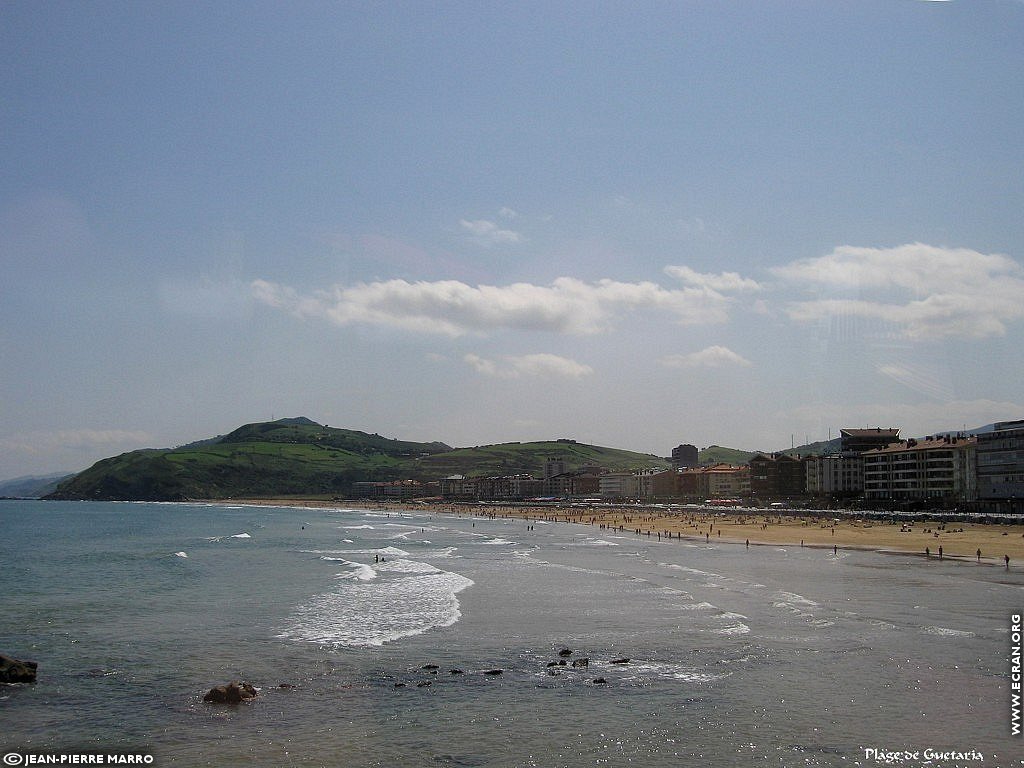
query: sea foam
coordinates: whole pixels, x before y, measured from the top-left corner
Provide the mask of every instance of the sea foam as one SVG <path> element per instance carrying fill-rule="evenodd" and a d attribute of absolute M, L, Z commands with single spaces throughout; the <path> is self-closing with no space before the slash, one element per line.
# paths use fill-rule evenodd
<path fill-rule="evenodd" d="M 377 573 L 387 573 L 389 578 L 370 581 L 340 580 L 335 589 L 315 596 L 295 609 L 288 625 L 279 637 L 336 646 L 379 646 L 385 643 L 454 624 L 461 616 L 458 593 L 474 584 L 472 580 L 456 573 L 442 571 L 425 564 L 400 559 L 376 565 Z"/>

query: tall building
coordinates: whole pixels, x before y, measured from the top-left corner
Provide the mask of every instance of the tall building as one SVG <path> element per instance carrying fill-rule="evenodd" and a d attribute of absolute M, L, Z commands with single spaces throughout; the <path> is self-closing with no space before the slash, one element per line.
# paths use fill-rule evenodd
<path fill-rule="evenodd" d="M 758 454 L 749 460 L 751 492 L 757 497 L 778 499 L 804 495 L 806 487 L 806 474 L 802 460 L 799 458 L 779 453 L 768 454 Z"/>
<path fill-rule="evenodd" d="M 1024 514 L 1024 420 L 995 423 L 993 432 L 977 435 L 977 473 L 979 506 L 984 512 Z"/>
<path fill-rule="evenodd" d="M 833 454 L 821 456 L 809 456 L 804 460 L 807 493 L 815 496 L 842 497 L 856 496 L 864 491 L 863 458 L 858 453 L 850 452 L 846 454 Z"/>
<path fill-rule="evenodd" d="M 567 462 L 563 459 L 550 459 L 550 458 L 545 461 L 544 472 L 544 479 L 548 479 L 558 475 L 565 474 L 568 470 Z"/>
<path fill-rule="evenodd" d="M 865 499 L 870 501 L 921 502 L 930 506 L 952 506 L 962 503 L 975 501 L 977 497 L 976 438 L 947 435 L 908 440 L 863 452 Z"/>
<path fill-rule="evenodd" d="M 687 444 L 681 444 L 672 450 L 671 457 L 672 466 L 676 469 L 680 469 L 697 466 L 699 462 L 698 455 L 698 450 L 695 445 Z"/>

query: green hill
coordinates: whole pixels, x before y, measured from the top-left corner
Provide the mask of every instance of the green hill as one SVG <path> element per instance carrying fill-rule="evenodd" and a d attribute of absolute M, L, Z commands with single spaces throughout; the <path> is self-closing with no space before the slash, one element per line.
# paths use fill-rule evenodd
<path fill-rule="evenodd" d="M 547 458 L 563 458 L 571 469 L 594 464 L 613 469 L 632 469 L 668 466 L 659 457 L 565 441 L 501 445 L 454 449 L 440 442 L 418 443 L 385 438 L 379 435 L 324 426 L 304 418 L 243 425 L 229 434 L 171 449 L 138 450 L 103 460 L 61 484 L 47 499 L 148 500 L 181 500 L 197 498 L 262 497 L 286 495 L 346 495 L 355 481 L 379 481 L 401 479 L 435 480 L 453 473 L 474 476 L 497 474 L 540 473 Z"/>
<path fill-rule="evenodd" d="M 421 458 L 417 463 L 420 471 L 436 478 L 460 473 L 468 477 L 477 476 L 526 474 L 542 475 L 547 459 L 560 459 L 566 461 L 568 470 L 576 470 L 586 466 L 597 466 L 616 471 L 621 471 L 654 467 L 667 468 L 667 460 L 652 455 L 565 441 L 545 441 L 526 443 L 509 443 L 458 449 Z"/>
<path fill-rule="evenodd" d="M 755 455 L 755 452 L 712 445 L 698 452 L 698 460 L 701 465 L 711 465 L 721 463 L 737 465 L 743 465 L 747 463 L 751 457 Z"/>

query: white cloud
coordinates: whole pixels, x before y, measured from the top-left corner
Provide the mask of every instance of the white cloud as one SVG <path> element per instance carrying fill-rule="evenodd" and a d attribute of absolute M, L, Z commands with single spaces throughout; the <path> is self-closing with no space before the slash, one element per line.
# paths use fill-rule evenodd
<path fill-rule="evenodd" d="M 517 218 L 519 214 L 515 210 L 508 207 L 502 207 L 499 211 L 499 216 L 505 219 L 510 220 Z"/>
<path fill-rule="evenodd" d="M 523 238 L 520 233 L 508 229 L 504 229 L 494 222 L 482 220 L 460 220 L 460 227 L 471 235 L 473 240 L 486 247 L 502 244 L 521 242 Z M 501 209 L 505 211 L 511 209 Z"/>
<path fill-rule="evenodd" d="M 504 329 L 543 331 L 573 334 L 593 334 L 608 330 L 616 314 L 637 310 L 665 311 L 682 324 L 717 323 L 726 322 L 731 299 L 707 285 L 668 289 L 651 282 L 626 283 L 606 279 L 591 283 L 564 276 L 547 285 L 517 283 L 504 286 L 473 286 L 457 281 L 412 282 L 393 280 L 334 287 L 302 296 L 293 288 L 261 280 L 252 282 L 252 294 L 258 301 L 301 317 L 322 317 L 340 325 L 363 323 L 394 327 L 406 330 L 455 336 Z"/>
<path fill-rule="evenodd" d="M 687 266 L 667 266 L 664 271 L 669 275 L 678 279 L 686 284 L 719 292 L 742 291 L 756 291 L 761 290 L 762 285 L 751 279 L 742 277 L 736 272 L 727 272 L 718 274 L 700 273 Z"/>
<path fill-rule="evenodd" d="M 680 368 L 716 368 L 728 366 L 748 367 L 752 365 L 750 361 L 729 349 L 722 346 L 714 345 L 700 351 L 684 355 L 672 355 L 662 358 L 661 363 L 667 367 Z"/>
<path fill-rule="evenodd" d="M 589 366 L 577 362 L 568 358 L 546 353 L 540 353 L 520 356 L 505 356 L 496 361 L 483 358 L 473 354 L 465 354 L 464 361 L 482 375 L 499 378 L 541 377 L 546 378 L 579 378 L 592 374 L 594 370 Z"/>
<path fill-rule="evenodd" d="M 830 298 L 792 302 L 785 308 L 789 317 L 799 322 L 816 321 L 838 315 L 857 316 L 885 321 L 900 327 L 907 338 L 982 337 L 1005 335 L 1007 323 L 1024 318 L 1024 270 L 1014 259 L 998 254 L 985 254 L 965 248 L 943 248 L 915 243 L 891 248 L 839 247 L 826 256 L 796 261 L 772 270 L 777 276 L 790 283 L 811 288 L 856 292 L 856 298 Z"/>

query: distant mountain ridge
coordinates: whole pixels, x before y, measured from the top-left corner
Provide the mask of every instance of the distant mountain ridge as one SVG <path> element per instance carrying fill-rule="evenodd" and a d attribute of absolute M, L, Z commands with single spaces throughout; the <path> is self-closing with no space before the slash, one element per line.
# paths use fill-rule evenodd
<path fill-rule="evenodd" d="M 40 498 L 54 491 L 61 482 L 75 476 L 64 472 L 45 476 L 24 476 L 0 482 L 0 498 L 15 499 L 27 499 Z"/>

